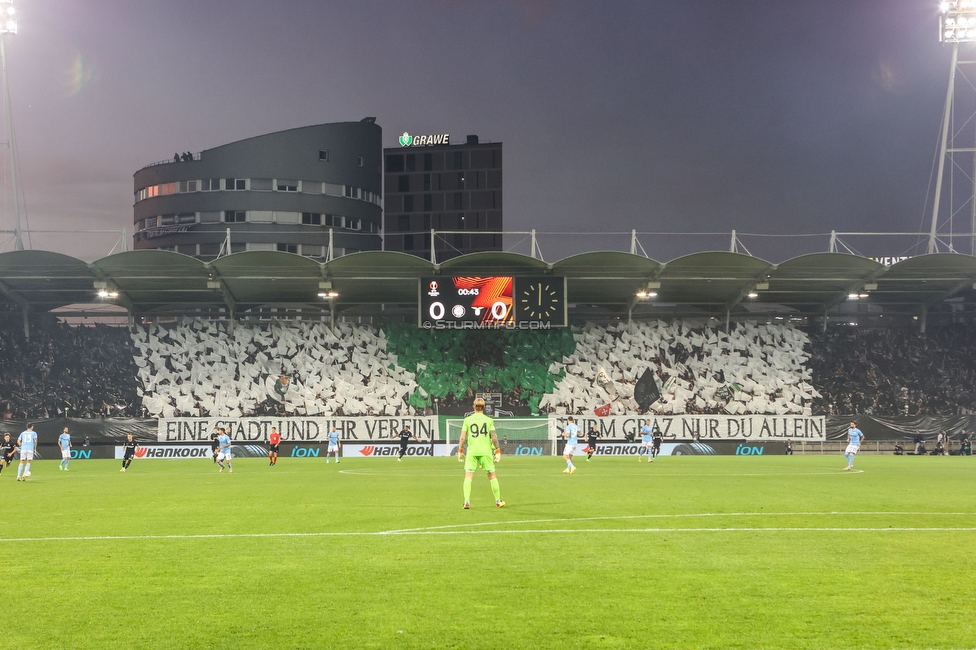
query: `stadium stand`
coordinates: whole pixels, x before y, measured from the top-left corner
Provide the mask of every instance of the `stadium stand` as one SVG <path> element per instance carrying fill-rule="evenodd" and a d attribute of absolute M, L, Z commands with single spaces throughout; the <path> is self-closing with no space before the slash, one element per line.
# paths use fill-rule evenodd
<path fill-rule="evenodd" d="M 59 321 L 55 316 L 47 314 L 32 314 L 30 340 L 24 339 L 22 314 L 3 313 L 0 318 L 0 402 L 4 417 L 10 419 L 61 417 L 91 418 L 96 417 L 132 417 L 139 413 L 137 390 L 131 342 L 126 329 L 103 325 L 73 327 Z"/>
<path fill-rule="evenodd" d="M 231 417 L 269 414 L 321 416 L 334 415 L 400 415 L 411 411 L 407 401 L 417 388 L 413 373 L 398 366 L 396 355 L 389 355 L 384 333 L 367 326 L 340 323 L 334 332 L 324 323 L 277 321 L 259 325 L 237 323 L 229 333 L 226 324 L 199 319 L 182 319 L 178 325 L 166 329 L 158 325 L 134 328 L 132 334 L 145 410 L 152 417 L 221 415 Z M 267 379 L 288 378 L 288 387 L 276 396 Z"/>
<path fill-rule="evenodd" d="M 646 368 L 655 374 L 663 397 L 651 407 L 657 413 L 859 414 L 885 416 L 964 415 L 976 412 L 976 325 L 960 324 L 932 329 L 924 336 L 909 328 L 835 327 L 807 332 L 785 323 L 733 323 L 727 335 L 717 320 L 595 324 L 545 331 L 428 331 L 403 323 L 380 328 L 340 322 L 334 331 L 321 322 L 273 321 L 254 325 L 239 321 L 229 334 L 226 322 L 184 318 L 171 325 L 73 327 L 47 314 L 31 314 L 31 339 L 25 340 L 21 313 L 0 315 L 0 405 L 6 418 L 227 416 L 284 415 L 398 415 L 441 412 L 466 405 L 474 392 L 500 392 L 523 413 L 590 413 L 595 407 L 611 402 L 611 414 L 637 413 L 633 386 Z M 276 396 L 273 384 L 281 375 L 289 379 L 288 387 Z M 611 401 L 601 369 L 618 399 Z"/>
<path fill-rule="evenodd" d="M 820 393 L 811 384 L 811 371 L 803 365 L 810 357 L 803 349 L 809 340 L 805 333 L 789 325 L 735 323 L 727 334 L 715 319 L 698 324 L 682 321 L 620 324 L 603 327 L 590 323 L 574 334 L 577 344 L 575 352 L 549 367 L 551 372 L 565 371 L 566 375 L 554 393 L 543 399 L 541 406 L 559 413 L 587 413 L 596 405 L 609 402 L 612 392 L 619 398 L 611 403 L 611 414 L 637 413 L 639 409 L 633 398 L 635 384 L 646 368 L 655 373 L 662 388 L 662 398 L 650 407 L 656 413 L 810 414 L 810 401 Z M 610 392 L 594 381 L 602 368 L 613 384 Z"/>
<path fill-rule="evenodd" d="M 810 364 L 818 390 L 823 394 L 813 400 L 813 411 L 819 414 L 918 415 L 964 415 L 976 412 L 976 398 L 973 388 L 976 383 L 976 327 L 968 323 L 933 329 L 924 336 L 906 328 L 872 328 L 838 327 L 828 329 L 826 333 L 812 333 L 810 338 L 812 357 Z"/>

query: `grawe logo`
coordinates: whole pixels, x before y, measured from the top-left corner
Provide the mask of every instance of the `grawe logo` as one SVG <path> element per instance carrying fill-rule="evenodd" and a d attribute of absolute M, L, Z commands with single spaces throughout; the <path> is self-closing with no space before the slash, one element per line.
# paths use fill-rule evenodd
<path fill-rule="evenodd" d="M 375 446 L 369 445 L 365 446 L 358 451 L 364 456 L 368 456 L 372 455 L 375 450 Z M 402 143 L 402 136 L 401 141 Z M 406 134 L 403 135 L 406 136 Z"/>
<path fill-rule="evenodd" d="M 413 142 L 413 138 L 408 132 L 404 132 L 399 138 L 399 143 L 403 146 L 411 146 Z"/>

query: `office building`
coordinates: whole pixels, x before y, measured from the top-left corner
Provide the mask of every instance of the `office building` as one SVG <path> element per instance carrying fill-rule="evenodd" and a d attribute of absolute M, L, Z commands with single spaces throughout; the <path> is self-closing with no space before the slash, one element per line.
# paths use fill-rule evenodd
<path fill-rule="evenodd" d="M 195 153 L 178 153 L 171 159 L 150 165 L 134 173 L 134 248 L 139 249 L 167 249 L 209 260 L 225 253 L 229 229 L 230 251 L 277 250 L 322 259 L 339 256 L 350 252 L 381 249 L 382 203 L 382 130 L 371 117 L 358 122 L 320 124 L 258 136 Z"/>
<path fill-rule="evenodd" d="M 416 135 L 405 133 L 398 138 L 401 146 L 384 149 L 385 176 L 384 203 L 384 249 L 402 251 L 430 259 L 432 238 L 434 244 L 435 260 L 442 261 L 468 252 L 502 250 L 502 237 L 500 233 L 503 228 L 502 201 L 502 143 L 481 143 L 477 135 L 468 135 L 464 144 L 450 144 L 450 134 Z"/>

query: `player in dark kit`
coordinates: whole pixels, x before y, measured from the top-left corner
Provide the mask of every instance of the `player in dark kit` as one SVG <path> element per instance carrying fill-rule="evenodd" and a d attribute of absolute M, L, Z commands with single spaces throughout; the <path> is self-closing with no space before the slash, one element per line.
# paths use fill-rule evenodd
<path fill-rule="evenodd" d="M 408 443 L 411 439 L 417 442 L 421 441 L 410 432 L 409 425 L 405 425 L 399 434 L 395 433 L 390 437 L 399 437 L 400 445 L 397 460 L 401 461 L 406 454 Z"/>
<path fill-rule="evenodd" d="M 2 442 L 0 442 L 0 472 L 2 472 L 3 468 L 10 465 L 14 459 L 14 456 L 17 449 L 16 442 L 12 440 L 9 433 L 5 433 Z"/>
<path fill-rule="evenodd" d="M 659 427 L 654 426 L 654 430 L 652 436 L 652 460 L 660 455 L 662 441 L 663 439 L 663 435 Z"/>
<path fill-rule="evenodd" d="M 122 461 L 122 465 L 121 472 L 125 472 L 131 463 L 138 446 L 136 442 L 132 439 L 132 434 L 127 434 L 127 438 L 124 444 L 124 457 Z"/>
<path fill-rule="evenodd" d="M 214 464 L 218 463 L 217 462 L 217 450 L 219 446 L 218 440 L 219 434 L 218 428 L 216 426 L 210 435 L 211 456 Z"/>
<path fill-rule="evenodd" d="M 595 453 L 597 441 L 599 434 L 596 429 L 596 425 L 591 423 L 589 430 L 587 433 L 587 463 Z"/>

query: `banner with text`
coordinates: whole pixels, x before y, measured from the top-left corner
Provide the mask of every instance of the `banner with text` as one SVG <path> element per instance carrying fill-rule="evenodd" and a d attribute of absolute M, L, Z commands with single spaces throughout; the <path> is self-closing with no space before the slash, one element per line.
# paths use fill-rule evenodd
<path fill-rule="evenodd" d="M 326 442 L 332 426 L 339 432 L 341 440 L 382 440 L 399 436 L 400 431 L 407 425 L 414 437 L 427 441 L 432 440 L 437 430 L 437 416 L 373 417 L 311 417 L 195 418 L 168 418 L 158 420 L 157 442 L 208 442 L 214 427 L 227 428 L 233 441 L 266 442 L 272 428 L 276 428 L 283 442 Z"/>
<path fill-rule="evenodd" d="M 743 416 L 721 415 L 677 415 L 671 416 L 651 415 L 646 417 L 640 416 L 573 416 L 580 429 L 580 442 L 584 444 L 587 433 L 593 425 L 601 438 L 640 440 L 640 429 L 646 419 L 660 430 L 666 439 L 694 440 L 696 433 L 701 441 L 714 440 L 824 440 L 826 435 L 825 416 L 813 416 L 747 415 Z M 566 415 L 549 415 L 550 440 L 562 433 L 568 423 Z"/>

